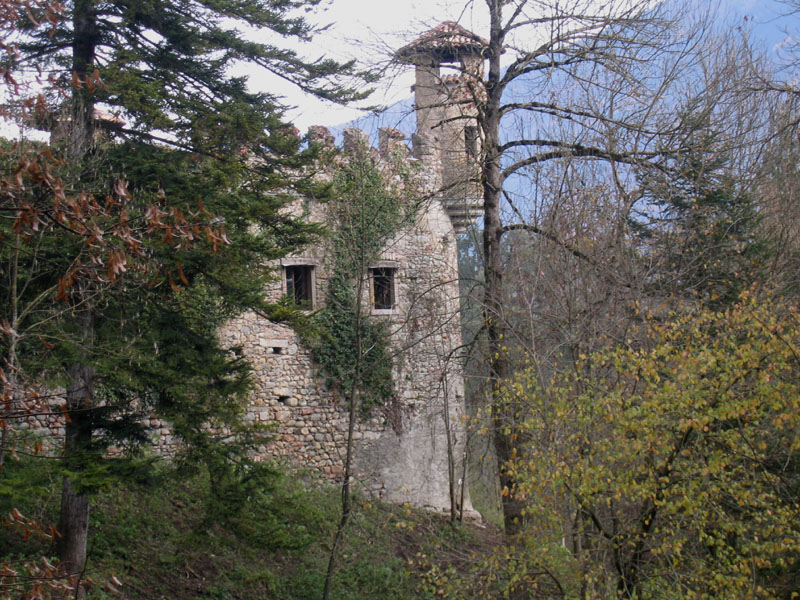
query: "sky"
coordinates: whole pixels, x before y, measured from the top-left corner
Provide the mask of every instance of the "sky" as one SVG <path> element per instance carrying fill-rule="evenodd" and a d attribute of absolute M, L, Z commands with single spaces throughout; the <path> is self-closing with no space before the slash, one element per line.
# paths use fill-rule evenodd
<path fill-rule="evenodd" d="M 389 64 L 392 52 L 413 40 L 425 31 L 446 20 L 452 20 L 480 34 L 488 31 L 488 18 L 483 0 L 322 0 L 319 11 L 306 16 L 318 25 L 329 25 L 328 29 L 315 37 L 313 43 L 296 47 L 304 56 L 316 58 L 323 55 L 343 61 L 354 59 L 371 67 L 385 67 Z M 336 126 L 353 121 L 368 114 L 353 107 L 340 107 L 314 99 L 300 92 L 282 80 L 263 72 L 254 71 L 243 66 L 234 73 L 248 76 L 250 86 L 255 90 L 275 93 L 284 98 L 285 104 L 291 107 L 286 116 L 303 133 L 312 125 Z M 757 35 L 768 38 L 768 44 L 777 47 L 784 38 L 783 30 L 800 30 L 800 17 L 794 17 L 794 24 L 779 16 L 786 8 L 777 0 L 720 0 L 733 22 L 744 22 L 745 15 Z M 386 70 L 367 104 L 387 106 L 411 96 L 410 88 L 413 83 L 413 68 L 394 65 Z M 706 6 L 718 0 L 695 0 L 697 6 Z M 254 31 L 250 36 L 257 41 L 260 35 Z"/>
<path fill-rule="evenodd" d="M 370 65 L 386 65 L 393 51 L 416 38 L 421 33 L 446 20 L 453 20 L 480 34 L 488 31 L 488 19 L 483 1 L 455 0 L 325 0 L 322 11 L 313 17 L 319 24 L 330 23 L 330 29 L 319 35 L 311 46 L 304 49 L 310 57 L 324 54 L 340 60 L 355 59 Z M 731 22 L 746 23 L 753 28 L 756 37 L 767 38 L 767 45 L 777 47 L 785 36 L 783 30 L 800 30 L 800 17 L 793 18 L 794 24 L 781 15 L 787 8 L 777 0 L 721 0 L 723 12 L 729 13 Z M 354 108 L 343 108 L 311 99 L 290 89 L 270 89 L 267 83 L 254 73 L 250 85 L 282 93 L 289 105 L 296 106 L 286 115 L 304 133 L 311 124 L 334 126 L 357 119 L 365 113 Z M 388 105 L 411 96 L 410 87 L 413 83 L 413 68 L 393 68 L 387 71 L 370 100 L 374 104 Z M 714 0 L 695 0 L 699 7 L 709 6 Z"/>
<path fill-rule="evenodd" d="M 464 7 L 471 4 L 465 0 L 325 0 L 320 11 L 312 17 L 319 25 L 330 24 L 329 29 L 316 37 L 314 43 L 303 49 L 309 57 L 323 54 L 341 61 L 354 59 L 371 67 L 387 68 L 392 52 L 418 37 L 421 33 L 444 21 L 457 21 L 467 28 L 478 31 L 487 29 L 488 23 L 481 11 Z M 311 125 L 336 125 L 356 119 L 365 113 L 355 108 L 343 108 L 309 98 L 286 87 L 283 94 L 288 104 L 298 107 L 288 113 L 288 118 L 303 132 Z M 413 83 L 413 68 L 389 67 L 380 83 L 374 84 L 375 92 L 367 104 L 390 104 L 411 96 L 410 87 Z M 259 74 L 253 74 L 251 84 L 255 87 L 267 84 L 266 78 L 260 82 Z M 476 2 L 479 8 L 483 6 L 482 2 Z"/>
<path fill-rule="evenodd" d="M 327 30 L 315 37 L 313 43 L 303 46 L 292 44 L 290 40 L 270 40 L 293 48 L 312 58 L 324 56 L 343 61 L 355 59 L 361 64 L 386 66 L 393 51 L 414 39 L 421 33 L 446 20 L 454 20 L 477 31 L 485 28 L 486 24 L 466 9 L 467 0 L 322 0 L 318 11 L 305 16 L 317 26 L 329 26 Z M 362 117 L 366 112 L 350 107 L 346 108 L 316 100 L 300 92 L 284 81 L 264 72 L 243 65 L 231 72 L 236 75 L 247 75 L 251 89 L 275 93 L 284 98 L 285 104 L 294 108 L 288 112 L 287 119 L 292 122 L 304 133 L 310 125 L 334 126 Z M 411 96 L 410 87 L 413 83 L 413 69 L 408 67 L 400 71 L 394 69 L 377 85 L 375 95 L 365 104 L 390 104 Z M 0 123 L 0 136 L 19 137 L 18 128 L 10 123 Z M 48 136 L 44 133 L 28 130 L 24 136 L 45 140 Z M 247 36 L 259 42 L 259 32 L 251 32 Z M 483 6 L 482 0 L 478 0 L 477 4 Z"/>

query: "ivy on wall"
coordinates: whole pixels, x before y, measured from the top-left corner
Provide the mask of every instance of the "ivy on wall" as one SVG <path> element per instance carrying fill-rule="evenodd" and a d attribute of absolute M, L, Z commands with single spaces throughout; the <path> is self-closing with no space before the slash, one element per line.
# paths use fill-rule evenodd
<path fill-rule="evenodd" d="M 413 171 L 397 157 L 384 164 L 376 164 L 370 156 L 368 147 L 364 145 L 348 155 L 335 169 L 328 206 L 331 255 L 331 262 L 325 306 L 311 317 L 310 327 L 304 329 L 303 337 L 331 388 L 349 394 L 356 389 L 362 414 L 390 400 L 393 394 L 392 363 L 389 347 L 389 321 L 369 316 L 369 270 L 381 257 L 381 252 L 403 227 L 413 222 L 419 205 Z"/>

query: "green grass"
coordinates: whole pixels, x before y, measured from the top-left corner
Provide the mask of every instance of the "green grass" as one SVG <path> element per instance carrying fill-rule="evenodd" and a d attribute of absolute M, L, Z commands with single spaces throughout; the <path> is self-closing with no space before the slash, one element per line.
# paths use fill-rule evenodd
<path fill-rule="evenodd" d="M 155 600 L 242 600 L 247 599 L 318 600 L 321 596 L 330 547 L 339 515 L 339 489 L 313 479 L 279 476 L 264 493 L 256 493 L 230 515 L 210 501 L 207 475 L 184 479 L 166 465 L 149 484 L 115 486 L 92 496 L 88 573 L 94 583 L 87 598 L 98 600 L 116 597 L 105 592 L 103 584 L 112 574 L 122 582 L 124 598 Z M 338 558 L 332 598 L 342 600 L 374 598 L 384 600 L 439 597 L 431 581 L 441 573 L 468 572 L 476 555 L 489 555 L 497 542 L 495 533 L 471 526 L 449 523 L 445 517 L 407 507 L 386 505 L 365 497 L 358 497 Z M 39 460 L 8 463 L 0 478 L 0 514 L 15 508 L 45 524 L 56 521 L 60 482 L 53 461 Z M 6 527 L 0 527 L 0 561 L 12 555 L 23 557 L 52 556 L 52 549 L 45 541 L 23 540 Z"/>

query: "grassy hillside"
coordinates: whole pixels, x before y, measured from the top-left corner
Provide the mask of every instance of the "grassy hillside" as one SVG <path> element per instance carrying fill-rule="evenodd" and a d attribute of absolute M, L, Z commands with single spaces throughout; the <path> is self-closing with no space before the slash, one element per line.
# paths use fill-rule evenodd
<path fill-rule="evenodd" d="M 151 480 L 134 485 L 118 485 L 95 495 L 91 514 L 88 576 L 92 581 L 87 598 L 180 599 L 318 599 L 321 595 L 329 549 L 338 515 L 338 490 L 315 480 L 281 476 L 259 497 L 247 498 L 234 509 L 221 507 L 210 495 L 207 477 L 198 476 L 185 480 L 165 465 Z M 359 498 L 340 557 L 333 597 L 341 599 L 379 598 L 383 600 L 441 597 L 449 579 L 458 574 L 466 577 L 492 553 L 499 538 L 494 528 L 449 523 L 445 517 L 404 507 L 386 505 L 367 498 Z M 10 462 L 0 478 L 0 507 L 4 515 L 15 506 L 24 514 L 46 524 L 57 521 L 59 479 L 53 468 L 41 462 Z M 20 560 L 30 556 L 49 556 L 53 553 L 46 541 L 25 540 L 6 527 L 0 527 L 1 559 Z M 105 586 L 112 574 L 123 584 L 118 594 L 110 592 Z"/>

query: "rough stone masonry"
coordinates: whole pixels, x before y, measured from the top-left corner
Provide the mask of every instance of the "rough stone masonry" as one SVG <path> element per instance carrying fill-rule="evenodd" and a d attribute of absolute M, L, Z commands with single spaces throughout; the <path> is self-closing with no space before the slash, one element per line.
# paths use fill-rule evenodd
<path fill-rule="evenodd" d="M 415 66 L 417 131 L 412 137 L 413 149 L 406 146 L 404 133 L 392 128 L 380 129 L 378 148 L 370 151 L 377 163 L 398 152 L 419 165 L 429 199 L 413 224 L 399 231 L 387 245 L 373 268 L 367 302 L 373 319 L 390 320 L 396 401 L 371 412 L 356 424 L 354 463 L 357 483 L 386 500 L 449 511 L 452 476 L 457 499 L 462 498 L 458 487 L 464 472 L 465 416 L 456 238 L 481 212 L 480 192 L 474 176 L 480 144 L 470 82 L 481 75 L 486 42 L 452 22 L 436 27 L 396 53 L 397 61 Z M 256 387 L 248 415 L 251 420 L 277 424 L 274 440 L 260 450 L 266 455 L 279 456 L 317 471 L 333 481 L 342 476 L 347 432 L 347 406 L 326 384 L 310 354 L 290 327 L 270 322 L 254 314 L 246 314 L 225 326 L 222 336 L 227 343 L 241 347 L 254 369 Z M 280 262 L 281 279 L 269 292 L 272 300 L 301 290 L 314 309 L 321 305 L 330 271 L 329 254 L 324 246 L 310 247 Z M 313 221 L 325 221 L 326 207 L 309 200 L 297 200 L 295 208 Z M 355 129 L 345 130 L 343 155 L 369 143 L 367 134 Z M 312 141 L 332 146 L 334 137 L 322 126 L 310 130 Z M 471 510 L 467 493 L 464 510 Z"/>
<path fill-rule="evenodd" d="M 449 511 L 452 491 L 455 501 L 464 500 L 464 513 L 472 513 L 468 492 L 457 489 L 464 477 L 465 417 L 456 237 L 481 214 L 481 195 L 476 171 L 481 138 L 475 122 L 474 81 L 481 76 L 487 42 L 454 23 L 446 21 L 395 53 L 398 62 L 416 67 L 415 102 L 417 129 L 409 149 L 404 133 L 387 127 L 380 130 L 378 148 L 368 149 L 376 164 L 398 154 L 406 161 L 417 164 L 427 201 L 413 223 L 396 233 L 372 268 L 367 301 L 372 318 L 390 321 L 395 401 L 376 409 L 356 424 L 354 463 L 356 483 L 387 501 Z M 279 457 L 313 470 L 334 481 L 342 477 L 348 425 L 346 404 L 330 389 L 294 330 L 249 312 L 231 321 L 219 332 L 223 342 L 240 348 L 253 367 L 255 387 L 246 418 L 275 425 L 276 431 L 270 442 L 257 450 L 265 458 Z M 288 293 L 302 293 L 312 309 L 321 307 L 330 270 L 330 255 L 324 244 L 306 249 L 274 265 L 282 276 L 267 293 L 272 301 Z M 291 208 L 314 222 L 325 222 L 326 207 L 309 199 L 298 199 Z M 150 419 L 155 445 L 167 455 L 174 444 L 168 424 Z M 64 436 L 61 416 L 49 414 L 22 426 L 47 431 L 55 437 Z M 369 144 L 366 133 L 353 129 L 345 131 L 343 155 Z M 312 127 L 311 140 L 332 147 L 334 137 L 323 127 Z"/>

